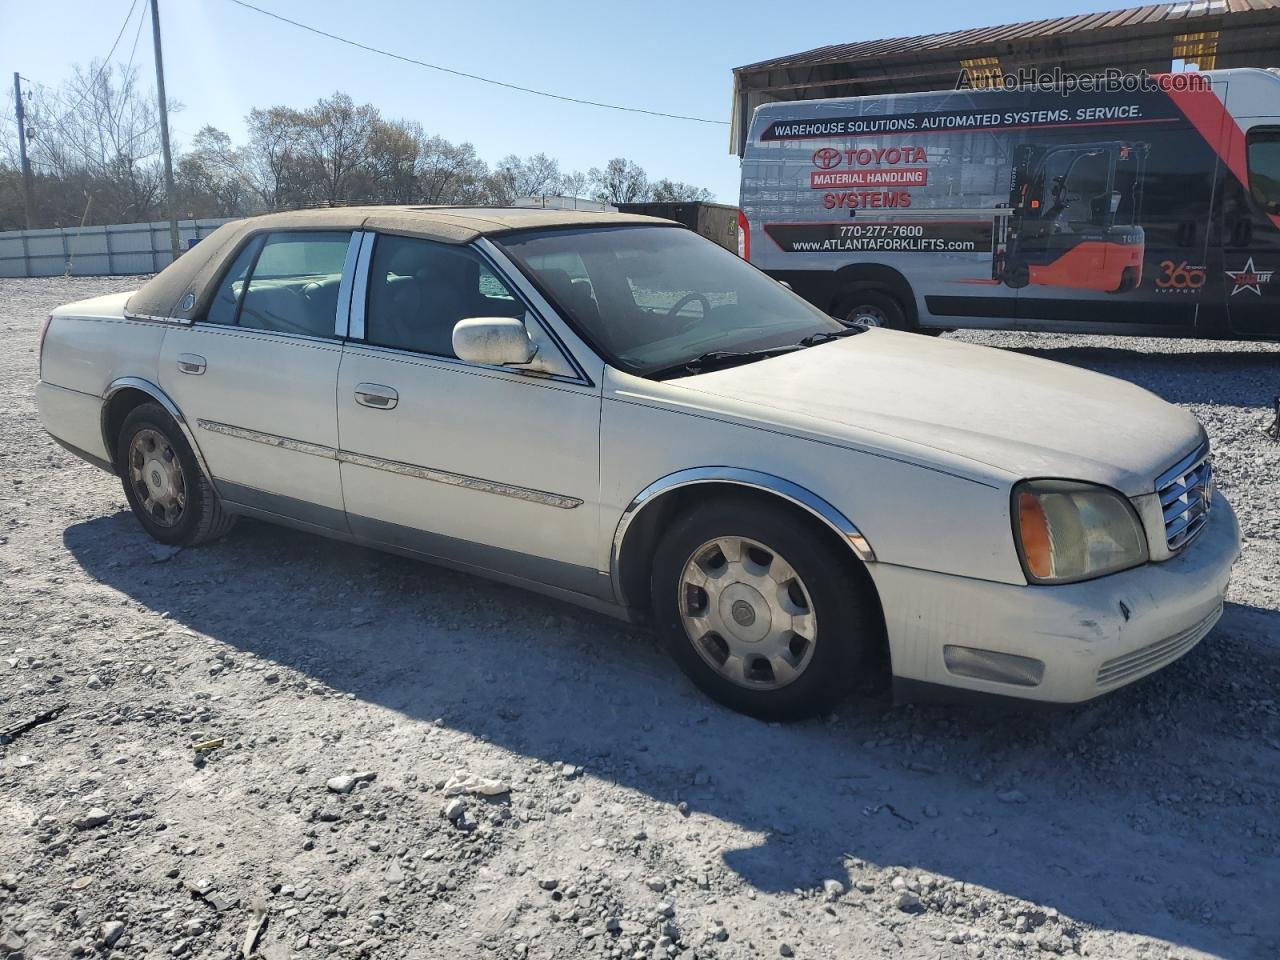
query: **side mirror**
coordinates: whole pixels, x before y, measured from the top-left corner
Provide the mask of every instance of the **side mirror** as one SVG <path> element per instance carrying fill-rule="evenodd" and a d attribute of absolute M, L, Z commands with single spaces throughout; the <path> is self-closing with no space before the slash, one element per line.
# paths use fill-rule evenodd
<path fill-rule="evenodd" d="M 524 324 L 520 319 L 504 317 L 465 318 L 455 325 L 452 335 L 452 344 L 455 355 L 460 359 L 469 362 L 494 366 L 509 365 L 521 365 L 530 363 L 538 353 L 538 348 L 532 341 Z"/>

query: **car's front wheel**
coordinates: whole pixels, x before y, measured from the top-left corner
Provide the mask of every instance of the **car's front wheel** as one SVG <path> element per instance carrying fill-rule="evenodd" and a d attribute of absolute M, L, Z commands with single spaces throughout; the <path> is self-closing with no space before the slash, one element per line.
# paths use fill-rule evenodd
<path fill-rule="evenodd" d="M 201 469 L 188 442 L 169 413 L 158 403 L 143 403 L 132 410 L 125 419 L 118 438 L 117 461 L 125 493 L 134 514 L 150 536 L 161 543 L 185 546 L 212 540 L 224 535 L 234 523 L 236 517 L 224 511 L 210 482 Z"/>
<path fill-rule="evenodd" d="M 675 660 L 699 688 L 729 707 L 766 719 L 793 719 L 825 711 L 850 690 L 865 670 L 882 634 L 878 609 L 866 574 L 851 556 L 842 556 L 830 546 L 822 530 L 806 519 L 754 497 L 734 496 L 701 506 L 679 518 L 665 535 L 654 558 L 651 586 L 655 620 Z"/>

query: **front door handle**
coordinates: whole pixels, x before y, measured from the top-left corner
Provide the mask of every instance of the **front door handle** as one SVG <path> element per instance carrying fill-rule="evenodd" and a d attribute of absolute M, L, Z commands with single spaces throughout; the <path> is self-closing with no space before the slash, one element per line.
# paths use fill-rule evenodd
<path fill-rule="evenodd" d="M 396 407 L 398 403 L 398 393 L 395 389 L 385 385 L 369 383 L 358 383 L 355 388 L 355 400 L 359 404 L 376 409 L 388 410 Z"/>
<path fill-rule="evenodd" d="M 193 375 L 201 375 L 206 371 L 207 361 L 203 356 L 188 353 L 184 353 L 177 356 L 177 365 L 180 372 Z"/>

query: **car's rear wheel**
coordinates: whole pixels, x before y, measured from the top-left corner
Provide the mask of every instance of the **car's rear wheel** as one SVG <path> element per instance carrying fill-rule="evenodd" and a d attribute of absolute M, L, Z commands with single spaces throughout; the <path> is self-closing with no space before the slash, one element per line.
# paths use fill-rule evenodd
<path fill-rule="evenodd" d="M 827 542 L 822 530 L 798 515 L 755 498 L 733 496 L 700 507 L 679 518 L 665 535 L 654 558 L 651 587 L 655 619 L 675 660 L 699 688 L 729 707 L 765 719 L 792 719 L 825 711 L 852 689 L 881 639 L 880 617 L 866 573 L 851 556 L 841 556 Z"/>
<path fill-rule="evenodd" d="M 225 534 L 234 523 L 235 517 L 223 509 L 209 480 L 204 474 L 183 434 L 167 411 L 157 403 L 143 403 L 132 410 L 124 420 L 117 442 L 117 463 L 126 496 L 134 514 L 150 536 L 159 542 L 172 545 L 191 545 L 215 539 Z"/>

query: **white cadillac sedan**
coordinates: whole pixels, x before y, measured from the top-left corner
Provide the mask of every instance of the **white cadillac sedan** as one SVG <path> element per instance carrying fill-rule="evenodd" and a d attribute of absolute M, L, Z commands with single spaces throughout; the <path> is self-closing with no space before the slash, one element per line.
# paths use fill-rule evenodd
<path fill-rule="evenodd" d="M 374 207 L 278 214 L 227 224 L 137 291 L 59 307 L 42 334 L 38 400 L 44 428 L 71 452 L 119 476 L 139 523 L 161 543 L 191 545 L 223 536 L 241 514 L 425 559 L 655 625 L 683 670 L 713 698 L 760 717 L 789 718 L 824 710 L 881 661 L 907 691 L 942 687 L 1053 702 L 1081 702 L 1148 674 L 1190 650 L 1217 622 L 1240 537 L 1232 509 L 1214 489 L 1207 436 L 1193 416 L 1126 382 L 1011 353 L 836 322 L 735 256 L 672 223 L 634 216 L 520 210 Z"/>

